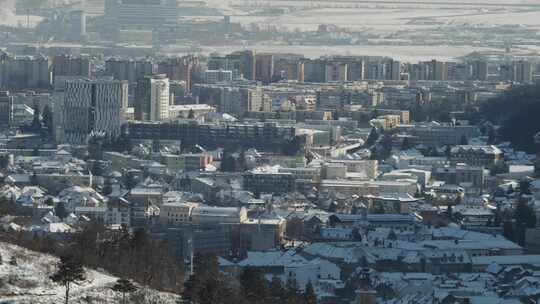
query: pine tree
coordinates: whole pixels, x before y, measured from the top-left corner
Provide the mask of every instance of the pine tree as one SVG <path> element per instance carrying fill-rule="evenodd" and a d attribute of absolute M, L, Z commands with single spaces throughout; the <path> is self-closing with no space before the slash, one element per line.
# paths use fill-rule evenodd
<path fill-rule="evenodd" d="M 529 180 L 525 178 L 525 179 L 520 180 L 519 185 L 520 193 L 523 194 L 527 194 L 525 195 L 531 194 L 530 189 L 531 184 L 530 180 Z"/>
<path fill-rule="evenodd" d="M 527 203 L 523 198 L 520 198 L 514 212 L 514 218 L 516 222 L 518 225 L 522 225 L 527 228 L 534 228 L 536 224 L 536 216 L 534 211 Z"/>
<path fill-rule="evenodd" d="M 511 194 L 514 193 L 514 189 L 513 185 L 509 185 L 507 190 L 507 194 Z"/>
<path fill-rule="evenodd" d="M 65 206 L 64 202 L 60 202 L 56 205 L 55 210 L 55 215 L 61 219 L 65 219 L 68 215 L 68 212 Z"/>
<path fill-rule="evenodd" d="M 368 137 L 366 140 L 365 144 L 369 146 L 373 145 L 377 140 L 379 138 L 379 134 L 376 128 L 374 127 L 373 126 Z"/>
<path fill-rule="evenodd" d="M 293 277 L 288 277 L 285 290 L 285 298 L 287 301 L 287 303 L 297 303 L 300 293 L 297 282 Z"/>
<path fill-rule="evenodd" d="M 182 176 L 179 182 L 180 186 L 180 188 L 184 191 L 191 191 L 191 181 L 190 177 L 186 174 L 187 175 Z"/>
<path fill-rule="evenodd" d="M 92 159 L 97 160 L 101 160 L 103 157 L 103 148 L 105 140 L 104 136 L 100 134 L 93 134 L 88 140 L 88 150 L 89 158 Z"/>
<path fill-rule="evenodd" d="M 138 182 L 137 178 L 133 175 L 128 173 L 125 178 L 125 185 L 128 190 L 130 190 L 137 186 Z"/>
<path fill-rule="evenodd" d="M 7 155 L 0 155 L 0 169 L 4 169 L 8 166 L 9 162 L 9 156 Z"/>
<path fill-rule="evenodd" d="M 540 153 L 537 153 L 536 158 L 534 162 L 534 177 L 536 178 L 540 178 Z M 2 168 L 2 165 L 0 165 L 0 168 Z M 1 157 L 0 160 L 1 162 Z"/>
<path fill-rule="evenodd" d="M 108 177 L 105 181 L 102 191 L 103 194 L 107 196 L 111 194 L 113 190 L 112 187 L 112 182 Z"/>
<path fill-rule="evenodd" d="M 122 304 L 126 304 L 125 297 L 128 292 L 129 293 L 135 292 L 138 288 L 129 280 L 127 279 L 121 278 L 119 279 L 118 279 L 115 285 L 111 288 L 113 291 L 122 293 Z"/>
<path fill-rule="evenodd" d="M 235 158 L 231 155 L 225 154 L 224 152 L 222 159 L 220 169 L 224 172 L 235 172 L 236 170 L 236 162 Z"/>
<path fill-rule="evenodd" d="M 296 136 L 294 136 L 294 137 L 285 141 L 282 146 L 282 151 L 285 155 L 290 156 L 294 156 L 300 151 L 301 147 L 301 142 L 300 137 Z"/>
<path fill-rule="evenodd" d="M 38 178 L 35 172 L 30 176 L 30 184 L 33 186 L 37 186 L 39 185 Z"/>
<path fill-rule="evenodd" d="M 53 115 L 49 105 L 45 105 L 43 109 L 42 118 L 43 123 L 46 128 L 51 132 L 53 128 Z"/>
<path fill-rule="evenodd" d="M 190 109 L 188 113 L 188 117 L 186 118 L 191 119 L 195 119 L 195 114 L 193 110 L 194 109 Z"/>
<path fill-rule="evenodd" d="M 317 298 L 312 284 L 309 280 L 304 293 L 304 302 L 307 304 L 316 304 L 317 302 Z"/>
<path fill-rule="evenodd" d="M 247 169 L 247 163 L 245 154 L 245 150 L 242 148 L 239 155 L 239 171 L 243 171 Z"/>
<path fill-rule="evenodd" d="M 408 137 L 405 137 L 403 140 L 401 149 L 404 150 L 408 150 L 412 148 L 413 146 Z"/>
<path fill-rule="evenodd" d="M 45 205 L 50 206 L 54 206 L 54 201 L 52 197 L 48 197 L 44 202 Z"/>
<path fill-rule="evenodd" d="M 393 240 L 393 241 L 397 240 L 397 236 L 394 230 L 392 229 L 391 229 L 389 234 L 388 237 L 389 240 Z"/>
<path fill-rule="evenodd" d="M 58 283 L 65 286 L 65 303 L 68 304 L 69 302 L 69 297 L 70 287 L 72 283 L 84 281 L 85 279 L 85 272 L 81 262 L 76 259 L 72 256 L 65 256 L 61 258 L 58 267 L 57 272 L 50 277 L 53 282 Z"/>
<path fill-rule="evenodd" d="M 453 210 L 452 205 L 448 205 L 447 207 L 446 214 L 449 220 L 452 220 L 453 216 Z"/>
<path fill-rule="evenodd" d="M 387 135 L 384 135 L 381 139 L 379 144 L 374 147 L 376 148 L 372 149 L 372 153 L 371 158 L 374 159 L 381 160 L 385 160 L 391 156 L 392 146 L 392 140 L 391 136 Z"/>
<path fill-rule="evenodd" d="M 503 236 L 509 240 L 512 241 L 516 240 L 515 239 L 513 225 L 511 221 L 505 221 L 503 224 Z"/>
<path fill-rule="evenodd" d="M 490 145 L 496 144 L 497 139 L 496 138 L 496 132 L 494 128 L 492 127 L 490 127 L 488 131 L 488 138 L 487 143 Z"/>
<path fill-rule="evenodd" d="M 451 157 L 452 152 L 451 151 L 452 149 L 450 145 L 446 145 L 445 150 L 445 155 L 447 158 Z"/>
<path fill-rule="evenodd" d="M 36 103 L 33 107 L 34 112 L 32 124 L 31 126 L 32 130 L 36 131 L 37 132 L 41 131 L 41 127 L 40 112 L 39 107 Z"/>
<path fill-rule="evenodd" d="M 353 240 L 358 242 L 362 241 L 362 236 L 360 232 L 360 229 L 357 227 L 355 227 L 352 231 Z"/>
<path fill-rule="evenodd" d="M 516 228 L 515 234 L 517 243 L 522 246 L 524 246 L 526 229 L 529 228 L 534 228 L 536 225 L 536 215 L 533 209 L 529 206 L 525 200 L 521 197 L 519 200 L 515 210 L 513 216 L 515 220 Z"/>
<path fill-rule="evenodd" d="M 277 276 L 273 276 L 271 281 L 269 289 L 270 296 L 273 303 L 279 303 L 284 299 L 285 295 L 285 291 L 281 281 Z"/>
<path fill-rule="evenodd" d="M 219 274 L 219 268 L 217 259 L 214 255 L 198 254 L 193 257 L 193 273 L 185 283 L 184 288 L 183 296 L 186 300 L 190 300 L 191 302 L 202 303 L 204 302 L 203 298 L 210 302 L 214 296 L 209 292 L 214 292 L 216 289 L 215 285 L 219 283 L 215 281 Z"/>
<path fill-rule="evenodd" d="M 99 161 L 95 161 L 92 167 L 91 171 L 94 176 L 103 176 L 103 170 L 102 166 Z"/>
<path fill-rule="evenodd" d="M 242 273 L 240 277 L 240 282 L 243 288 L 245 297 L 249 300 L 250 303 L 259 303 L 263 301 L 269 297 L 268 283 L 261 272 L 257 269 L 247 267 Z"/>

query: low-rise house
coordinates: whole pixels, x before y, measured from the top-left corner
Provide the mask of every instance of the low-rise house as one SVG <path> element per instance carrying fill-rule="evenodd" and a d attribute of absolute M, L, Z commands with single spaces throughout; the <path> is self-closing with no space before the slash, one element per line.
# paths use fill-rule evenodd
<path fill-rule="evenodd" d="M 74 186 L 65 189 L 61 191 L 58 195 L 60 202 L 64 203 L 67 210 L 70 211 L 75 211 L 77 207 L 93 207 L 106 206 L 107 198 L 102 195 L 92 188 L 86 187 Z"/>
<path fill-rule="evenodd" d="M 35 204 L 43 204 L 46 198 L 46 190 L 38 186 L 26 186 L 21 189 L 21 193 L 17 199 L 17 203 L 22 204 L 32 205 Z"/>
<path fill-rule="evenodd" d="M 30 176 L 32 175 L 28 174 L 8 174 L 4 179 L 4 183 L 15 186 L 20 187 L 30 186 L 32 184 Z"/>

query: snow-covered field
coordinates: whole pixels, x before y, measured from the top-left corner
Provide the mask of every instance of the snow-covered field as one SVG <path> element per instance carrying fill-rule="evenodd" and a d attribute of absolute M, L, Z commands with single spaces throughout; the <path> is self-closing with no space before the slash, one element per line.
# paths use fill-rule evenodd
<path fill-rule="evenodd" d="M 540 10 L 529 10 L 514 8 L 490 9 L 450 6 L 444 8 L 436 7 L 377 7 L 372 5 L 349 8 L 316 8 L 296 11 L 278 16 L 233 16 L 231 20 L 244 24 L 256 23 L 276 25 L 290 29 L 315 30 L 320 23 L 331 24 L 353 29 L 368 29 L 372 32 L 377 33 L 394 32 L 400 30 L 413 30 L 427 27 L 417 22 L 424 20 L 441 24 L 461 24 L 492 25 L 515 24 L 525 25 L 540 28 Z"/>
<path fill-rule="evenodd" d="M 63 286 L 57 285 L 50 280 L 49 276 L 55 272 L 58 259 L 55 257 L 27 250 L 17 246 L 0 242 L 0 252 L 3 262 L 0 266 L 0 302 L 18 304 L 38 304 L 63 303 L 65 290 Z M 79 285 L 72 285 L 70 296 L 70 302 L 75 304 L 90 303 L 110 304 L 119 302 L 120 295 L 113 292 L 110 288 L 118 279 L 105 273 L 87 269 L 86 280 Z M 139 295 L 143 294 L 154 303 L 177 303 L 178 296 L 146 289 L 138 291 Z M 9 261 L 13 255 L 17 260 L 17 266 L 10 265 Z M 150 303 L 149 301 L 143 302 L 138 303 Z"/>
<path fill-rule="evenodd" d="M 33 27 L 37 25 L 42 19 L 41 17 L 37 16 L 29 16 L 29 20 L 27 20 L 27 16 L 23 15 L 15 15 L 15 0 L 0 0 L 0 25 L 17 26 L 23 27 L 28 26 Z"/>

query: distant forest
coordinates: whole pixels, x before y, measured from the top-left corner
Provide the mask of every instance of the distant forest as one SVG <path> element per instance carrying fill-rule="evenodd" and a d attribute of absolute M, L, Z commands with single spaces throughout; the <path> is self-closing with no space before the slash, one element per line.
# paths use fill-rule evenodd
<path fill-rule="evenodd" d="M 507 92 L 500 96 L 483 102 L 476 113 L 470 113 L 473 121 L 479 123 L 488 121 L 495 125 L 501 126 L 497 131 L 498 139 L 502 141 L 509 141 L 515 149 L 523 150 L 531 153 L 540 152 L 540 146 L 535 144 L 534 137 L 540 130 L 540 85 L 531 85 L 527 86 L 517 86 L 512 88 Z"/>

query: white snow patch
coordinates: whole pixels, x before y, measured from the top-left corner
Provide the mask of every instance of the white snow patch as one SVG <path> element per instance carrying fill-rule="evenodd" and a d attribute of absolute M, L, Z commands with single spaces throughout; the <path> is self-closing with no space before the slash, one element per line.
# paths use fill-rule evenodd
<path fill-rule="evenodd" d="M 6 243 L 0 242 L 0 253 L 2 260 L 0 267 L 0 299 L 9 303 L 30 304 L 62 303 L 64 299 L 65 288 L 53 282 L 48 277 L 55 272 L 59 258 L 28 250 L 18 246 Z M 108 304 L 118 303 L 120 295 L 110 290 L 117 278 L 105 273 L 90 269 L 86 269 L 86 280 L 78 285 L 72 285 L 70 293 L 70 303 L 74 304 L 91 303 L 99 303 Z M 148 289 L 140 289 L 138 294 L 144 293 L 147 299 L 151 298 L 154 303 L 177 303 L 179 296 Z M 11 256 L 16 256 L 17 265 L 10 265 Z"/>

